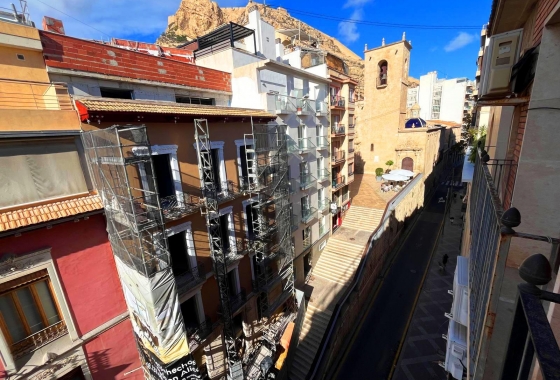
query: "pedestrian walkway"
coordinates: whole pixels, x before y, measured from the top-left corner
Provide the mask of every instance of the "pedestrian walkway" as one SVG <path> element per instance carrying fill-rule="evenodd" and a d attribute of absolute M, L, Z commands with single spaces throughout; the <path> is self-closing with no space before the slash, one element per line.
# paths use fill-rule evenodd
<path fill-rule="evenodd" d="M 442 338 L 442 334 L 447 334 L 449 319 L 443 315 L 451 311 L 452 297 L 447 291 L 453 288 L 453 279 L 456 262 L 456 258 L 460 253 L 461 231 L 461 200 L 457 197 L 452 200 L 449 214 L 446 218 L 444 228 L 431 261 L 428 273 L 421 291 L 401 352 L 392 380 L 419 380 L 446 379 L 446 372 L 437 363 L 445 360 L 446 341 Z M 440 270 L 440 264 L 445 253 L 449 256 L 445 271 Z M 451 217 L 455 218 L 453 224 L 449 221 Z"/>
<path fill-rule="evenodd" d="M 333 310 L 340 297 L 344 294 L 353 277 L 362 257 L 363 252 L 370 236 L 377 227 L 384 212 L 385 202 L 374 195 L 371 186 L 363 182 L 361 175 L 355 175 L 359 178 L 355 181 L 354 192 L 351 186 L 352 203 L 341 226 L 328 241 L 318 261 L 312 270 L 312 275 L 308 287 L 312 289 L 299 342 L 289 376 L 293 380 L 304 380 L 310 368 L 329 322 Z M 371 208 L 375 205 L 381 208 Z"/>

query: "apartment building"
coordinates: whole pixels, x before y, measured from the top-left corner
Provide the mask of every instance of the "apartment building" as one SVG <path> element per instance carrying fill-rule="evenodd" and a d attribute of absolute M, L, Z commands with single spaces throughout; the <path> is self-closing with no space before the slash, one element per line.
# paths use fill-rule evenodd
<path fill-rule="evenodd" d="M 354 168 L 355 144 L 354 140 L 356 127 L 355 110 L 357 82 L 348 75 L 348 69 L 342 59 L 328 53 L 326 61 L 328 72 L 328 77 L 331 81 L 329 89 L 329 95 L 331 135 L 331 159 L 332 181 L 332 199 L 337 208 L 332 217 L 332 228 L 333 232 L 341 225 L 345 214 L 350 206 L 351 200 L 349 186 L 354 180 Z"/>
<path fill-rule="evenodd" d="M 43 48 L 38 30 L 32 26 L 27 14 L 16 12 L 0 12 L 0 138 L 0 294 L 0 378 L 19 379 L 104 379 L 113 378 L 144 379 L 134 340 L 133 331 L 105 227 L 102 200 L 94 186 L 80 138 L 80 122 L 65 84 L 51 82 L 43 60 Z"/>
<path fill-rule="evenodd" d="M 438 79 L 436 71 L 420 76 L 420 82 L 418 96 L 418 103 L 420 107 L 420 117 L 426 120 L 437 120 L 452 121 L 458 123 L 462 123 L 465 113 L 470 107 L 469 96 L 468 89 L 472 87 L 473 83 L 466 78 L 442 79 Z"/>
<path fill-rule="evenodd" d="M 195 54 L 197 65 L 214 68 L 232 73 L 232 106 L 260 109 L 276 115 L 276 125 L 284 127 L 288 143 L 288 159 L 293 236 L 295 281 L 296 287 L 302 287 L 330 234 L 329 204 L 331 200 L 331 184 L 334 178 L 331 174 L 330 140 L 327 95 L 329 81 L 320 50 L 308 53 L 297 49 L 285 51 L 282 41 L 288 31 L 275 32 L 274 27 L 260 19 L 259 11 L 255 8 L 249 15 L 249 23 L 245 26 L 229 23 L 190 44 L 199 46 Z"/>
<path fill-rule="evenodd" d="M 557 46 L 560 38 L 560 2 L 544 1 L 494 1 L 488 25 L 483 31 L 483 54 L 479 55 L 480 73 L 477 107 L 488 107 L 488 122 L 485 143 L 479 147 L 473 171 L 465 172 L 465 180 L 469 182 L 467 197 L 468 201 L 461 253 L 468 262 L 468 321 L 460 336 L 463 343 L 452 342 L 455 347 L 447 361 L 463 362 L 468 379 L 554 378 L 560 369 L 557 359 L 560 355 L 557 339 L 559 329 L 558 316 L 558 290 L 558 215 L 554 212 L 560 205 L 555 187 L 560 160 L 555 140 L 559 98 L 557 68 L 560 64 Z M 463 366 L 456 364 L 454 378 L 463 377 Z M 454 308 L 459 301 L 454 291 Z"/>

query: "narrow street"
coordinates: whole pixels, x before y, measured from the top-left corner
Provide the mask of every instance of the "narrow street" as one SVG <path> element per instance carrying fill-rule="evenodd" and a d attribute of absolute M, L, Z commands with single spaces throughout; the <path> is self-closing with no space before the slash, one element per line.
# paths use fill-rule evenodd
<path fill-rule="evenodd" d="M 389 375 L 409 318 L 426 269 L 430 261 L 430 257 L 436 243 L 437 238 L 444 215 L 445 203 L 438 203 L 439 197 L 445 197 L 448 187 L 440 184 L 430 202 L 421 214 L 398 252 L 364 321 L 335 376 L 339 379 L 387 379 Z"/>

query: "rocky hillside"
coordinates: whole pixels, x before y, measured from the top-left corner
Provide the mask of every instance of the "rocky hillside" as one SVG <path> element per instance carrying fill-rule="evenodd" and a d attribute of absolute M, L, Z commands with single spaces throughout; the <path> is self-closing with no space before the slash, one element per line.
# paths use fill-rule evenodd
<path fill-rule="evenodd" d="M 359 93 L 363 87 L 363 75 L 364 67 L 362 59 L 336 39 L 308 25 L 293 17 L 283 8 L 272 8 L 250 1 L 245 7 L 221 8 L 214 2 L 210 0 L 182 0 L 177 12 L 168 18 L 168 27 L 156 42 L 165 46 L 173 46 L 193 39 L 225 23 L 232 22 L 244 25 L 248 22 L 248 12 L 254 6 L 258 6 L 262 19 L 271 24 L 277 29 L 288 29 L 301 27 L 302 31 L 319 40 L 321 48 L 342 58 L 348 66 L 352 77 L 359 81 Z"/>

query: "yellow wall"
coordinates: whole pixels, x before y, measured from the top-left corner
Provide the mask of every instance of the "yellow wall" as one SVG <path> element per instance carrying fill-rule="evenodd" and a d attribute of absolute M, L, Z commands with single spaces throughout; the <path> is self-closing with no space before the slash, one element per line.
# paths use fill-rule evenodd
<path fill-rule="evenodd" d="M 365 94 L 364 107 L 360 114 L 361 120 L 357 127 L 360 141 L 360 151 L 356 160 L 357 169 L 367 173 L 374 173 L 377 167 L 385 168 L 385 162 L 389 160 L 397 161 L 395 148 L 399 141 L 398 133 L 400 127 L 405 125 L 408 69 L 410 57 L 410 45 L 405 40 L 386 46 L 370 50 L 365 53 L 364 96 Z M 379 74 L 379 63 L 384 60 L 388 62 L 387 76 L 387 87 L 377 87 L 377 81 Z M 373 142 L 374 150 L 370 150 Z"/>
<path fill-rule="evenodd" d="M 38 51 L 27 50 L 22 48 L 17 48 L 0 45 L 0 79 L 4 79 L 37 82 L 49 82 L 48 74 L 47 74 L 42 52 Z M 17 58 L 17 54 L 21 54 L 25 57 L 24 61 Z M 4 84 L 0 80 L 0 92 L 4 92 L 3 88 Z"/>

